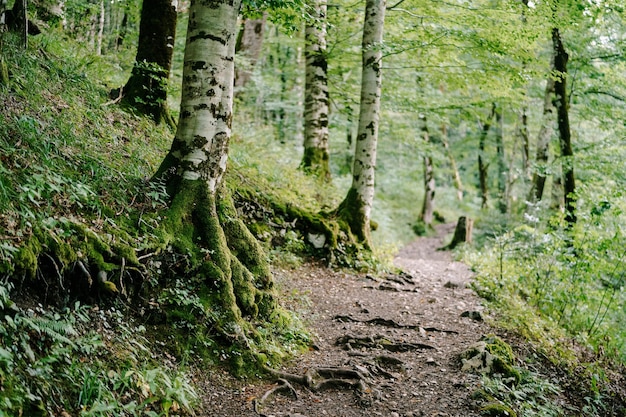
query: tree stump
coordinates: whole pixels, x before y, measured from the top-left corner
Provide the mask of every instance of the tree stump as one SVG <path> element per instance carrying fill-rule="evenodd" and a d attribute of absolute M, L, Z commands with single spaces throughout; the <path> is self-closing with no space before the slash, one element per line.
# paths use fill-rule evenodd
<path fill-rule="evenodd" d="M 462 216 L 458 219 L 452 241 L 442 249 L 449 250 L 453 249 L 457 246 L 462 243 L 471 243 L 472 239 L 473 219 L 468 218 L 466 216 Z"/>

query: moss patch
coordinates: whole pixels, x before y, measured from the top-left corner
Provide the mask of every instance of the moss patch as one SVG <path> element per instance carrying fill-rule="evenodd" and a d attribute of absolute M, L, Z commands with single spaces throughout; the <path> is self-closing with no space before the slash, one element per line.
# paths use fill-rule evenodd
<path fill-rule="evenodd" d="M 483 337 L 480 341 L 469 347 L 466 351 L 461 354 L 462 370 L 469 372 L 473 372 L 487 375 L 500 374 L 506 378 L 514 378 L 515 382 L 521 379 L 519 371 L 514 367 L 515 357 L 511 347 L 499 337 L 494 335 L 488 335 Z"/>

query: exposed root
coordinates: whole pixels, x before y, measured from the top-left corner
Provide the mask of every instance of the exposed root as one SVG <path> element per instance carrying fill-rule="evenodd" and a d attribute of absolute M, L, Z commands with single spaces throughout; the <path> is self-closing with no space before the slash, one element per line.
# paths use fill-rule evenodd
<path fill-rule="evenodd" d="M 370 383 L 369 378 L 371 374 L 364 366 L 355 366 L 355 369 L 342 367 L 331 367 L 313 368 L 309 369 L 302 375 L 293 374 L 265 367 L 266 371 L 274 376 L 278 379 L 279 385 L 266 392 L 258 401 L 254 401 L 254 411 L 259 415 L 263 416 L 259 409 L 271 395 L 279 391 L 288 390 L 297 400 L 297 394 L 290 382 L 296 383 L 314 393 L 333 388 L 354 390 L 359 397 L 360 403 L 364 405 L 371 404 L 371 399 L 367 397 L 379 392 L 377 390 L 373 390 L 369 387 Z"/>
<path fill-rule="evenodd" d="M 265 415 L 258 411 L 263 405 L 268 398 L 278 392 L 286 391 L 292 394 L 297 401 L 298 396 L 296 391 L 290 383 L 289 381 L 283 378 L 278 378 L 278 385 L 273 388 L 269 390 L 259 399 L 253 399 L 253 405 L 254 411 L 261 416 Z"/>
<path fill-rule="evenodd" d="M 366 348 L 371 349 L 383 349 L 392 352 L 405 352 L 417 350 L 435 349 L 435 347 L 426 344 L 418 343 L 397 342 L 381 335 L 363 337 L 346 335 L 337 339 L 336 344 L 344 346 L 344 349 L 349 350 Z"/>
<path fill-rule="evenodd" d="M 371 319 L 365 320 L 361 320 L 350 316 L 344 315 L 338 315 L 332 318 L 342 322 L 354 322 L 379 325 L 386 327 L 407 329 L 416 330 L 423 330 L 427 332 L 438 332 L 452 334 L 458 334 L 458 332 L 450 330 L 445 330 L 439 329 L 435 327 L 429 327 L 423 328 L 418 325 L 410 325 L 400 324 L 390 319 L 386 319 L 378 317 Z"/>

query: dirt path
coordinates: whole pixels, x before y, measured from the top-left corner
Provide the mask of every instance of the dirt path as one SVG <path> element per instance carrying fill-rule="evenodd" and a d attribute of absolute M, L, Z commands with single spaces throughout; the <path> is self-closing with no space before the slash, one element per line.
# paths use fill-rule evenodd
<path fill-rule="evenodd" d="M 225 375 L 213 375 L 214 382 L 207 390 L 206 414 L 212 416 L 268 416 L 283 417 L 422 416 L 478 416 L 470 398 L 480 378 L 460 371 L 458 355 L 490 330 L 485 324 L 461 315 L 467 311 L 480 311 L 480 301 L 467 286 L 472 274 L 466 266 L 451 259 L 449 253 L 435 250 L 443 245 L 442 239 L 453 231 L 450 226 L 441 226 L 438 237 L 419 239 L 402 250 L 395 262 L 405 273 L 381 278 L 337 272 L 308 265 L 293 271 L 281 270 L 275 271 L 277 282 L 284 291 L 291 308 L 297 309 L 314 333 L 316 348 L 279 371 L 293 375 L 302 375 L 311 370 L 322 370 L 316 381 L 329 380 L 328 386 L 318 392 L 291 382 L 297 398 L 287 390 L 275 393 L 260 403 L 263 394 L 279 385 L 259 382 L 247 384 L 232 380 Z M 345 389 L 347 383 L 354 384 L 355 389 Z M 334 372 L 324 373 L 326 368 L 332 368 Z"/>

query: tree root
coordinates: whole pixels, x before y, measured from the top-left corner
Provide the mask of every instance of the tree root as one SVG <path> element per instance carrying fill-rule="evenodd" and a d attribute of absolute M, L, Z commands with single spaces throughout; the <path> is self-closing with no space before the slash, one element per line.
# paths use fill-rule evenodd
<path fill-rule="evenodd" d="M 343 345 L 345 350 L 350 350 L 363 348 L 378 349 L 383 349 L 392 352 L 405 352 L 417 350 L 434 349 L 436 348 L 428 344 L 417 343 L 397 342 L 381 335 L 363 337 L 346 335 L 337 339 L 335 343 L 337 345 Z"/>
<path fill-rule="evenodd" d="M 458 332 L 450 330 L 445 330 L 439 329 L 435 327 L 429 327 L 423 328 L 418 325 L 408 325 L 400 324 L 390 319 L 386 319 L 379 317 L 367 320 L 361 320 L 350 316 L 344 315 L 337 315 L 332 319 L 344 322 L 354 322 L 379 325 L 386 327 L 408 329 L 415 330 L 419 330 L 421 329 L 427 332 L 438 332 L 452 334 L 458 334 Z"/>
<path fill-rule="evenodd" d="M 363 405 L 371 404 L 370 395 L 380 393 L 376 390 L 372 390 L 369 386 L 370 382 L 368 378 L 371 375 L 367 368 L 360 366 L 355 366 L 356 369 L 340 367 L 331 367 L 313 368 L 309 369 L 302 375 L 293 374 L 265 367 L 266 371 L 277 378 L 279 385 L 267 391 L 259 400 L 255 400 L 253 404 L 254 411 L 261 416 L 265 415 L 258 410 L 260 409 L 270 396 L 280 391 L 289 391 L 297 400 L 297 394 L 290 382 L 299 384 L 310 391 L 314 393 L 333 388 L 354 390 L 359 397 L 360 403 Z"/>

